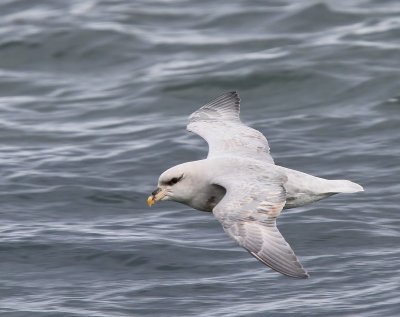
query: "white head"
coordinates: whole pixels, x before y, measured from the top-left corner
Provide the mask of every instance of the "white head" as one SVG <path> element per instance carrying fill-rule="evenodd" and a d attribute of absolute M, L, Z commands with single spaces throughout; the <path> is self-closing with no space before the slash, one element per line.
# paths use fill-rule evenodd
<path fill-rule="evenodd" d="M 162 173 L 159 178 L 158 183 L 158 188 L 148 197 L 147 202 L 149 206 L 152 206 L 155 202 L 163 200 L 171 200 L 187 204 L 195 194 L 195 185 L 193 175 L 193 169 L 188 165 L 191 163 L 185 163 L 173 167 Z"/>

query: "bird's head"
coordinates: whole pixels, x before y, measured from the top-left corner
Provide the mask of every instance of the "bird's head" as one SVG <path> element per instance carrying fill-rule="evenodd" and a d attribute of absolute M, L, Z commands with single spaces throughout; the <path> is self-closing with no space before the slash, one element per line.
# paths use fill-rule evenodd
<path fill-rule="evenodd" d="M 158 186 L 156 190 L 148 197 L 147 202 L 150 207 L 158 201 L 165 200 L 171 200 L 184 203 L 186 200 L 192 196 L 193 187 L 192 186 L 192 177 L 190 168 L 188 167 L 186 162 L 186 164 L 177 165 L 169 169 L 161 174 L 158 181 Z"/>

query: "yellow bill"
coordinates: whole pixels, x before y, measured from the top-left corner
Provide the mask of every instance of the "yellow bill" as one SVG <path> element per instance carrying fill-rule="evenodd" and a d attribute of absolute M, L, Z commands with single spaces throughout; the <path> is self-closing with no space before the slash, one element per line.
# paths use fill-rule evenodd
<path fill-rule="evenodd" d="M 152 195 L 147 198 L 147 203 L 150 208 L 155 202 L 155 197 Z"/>
<path fill-rule="evenodd" d="M 158 201 L 163 199 L 166 195 L 166 191 L 165 189 L 157 188 L 156 190 L 152 192 L 152 193 L 147 199 L 147 203 L 149 207 L 150 207 L 156 203 Z"/>

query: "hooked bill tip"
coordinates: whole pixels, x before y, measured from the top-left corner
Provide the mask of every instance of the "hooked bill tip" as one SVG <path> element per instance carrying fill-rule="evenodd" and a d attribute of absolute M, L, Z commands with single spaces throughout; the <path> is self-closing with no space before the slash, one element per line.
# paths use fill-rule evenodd
<path fill-rule="evenodd" d="M 155 202 L 154 195 L 153 197 L 152 195 L 147 198 L 147 203 L 150 208 Z"/>

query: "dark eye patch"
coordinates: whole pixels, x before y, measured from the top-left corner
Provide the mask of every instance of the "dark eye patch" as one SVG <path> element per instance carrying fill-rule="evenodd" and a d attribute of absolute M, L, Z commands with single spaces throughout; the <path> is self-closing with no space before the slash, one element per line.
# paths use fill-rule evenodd
<path fill-rule="evenodd" d="M 169 185 L 173 185 L 179 182 L 183 177 L 183 174 L 181 177 L 177 178 L 175 177 L 170 180 L 167 184 Z"/>

